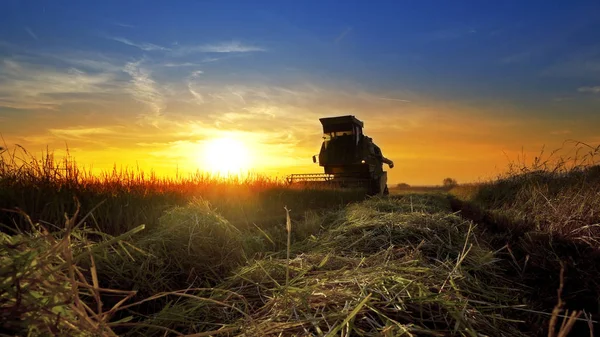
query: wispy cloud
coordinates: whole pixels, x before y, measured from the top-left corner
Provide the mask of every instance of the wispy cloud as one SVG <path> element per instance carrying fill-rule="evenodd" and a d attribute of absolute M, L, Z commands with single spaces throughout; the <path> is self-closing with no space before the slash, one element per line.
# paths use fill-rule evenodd
<path fill-rule="evenodd" d="M 565 59 L 562 59 L 558 62 L 543 70 L 541 74 L 544 76 L 569 78 L 592 79 L 596 80 L 600 79 L 600 47 L 594 46 L 574 52 Z"/>
<path fill-rule="evenodd" d="M 105 38 L 137 48 L 144 51 L 160 51 L 169 52 L 173 56 L 182 56 L 199 53 L 237 53 L 260 52 L 266 51 L 266 49 L 255 45 L 245 44 L 236 40 L 214 44 L 192 45 L 180 45 L 176 42 L 172 48 L 146 42 L 136 42 L 124 37 L 112 36 L 105 35 Z M 176 67 L 177 66 L 190 66 L 195 64 L 190 62 L 182 63 L 169 62 L 166 66 Z M 218 60 L 217 58 L 206 58 L 201 61 L 202 63 L 211 62 Z"/>
<path fill-rule="evenodd" d="M 126 28 L 136 28 L 136 26 L 132 25 L 119 22 L 110 22 L 111 25 L 112 23 L 112 25 L 121 27 Z"/>
<path fill-rule="evenodd" d="M 505 64 L 511 64 L 522 63 L 527 61 L 531 59 L 532 55 L 532 51 L 525 51 L 506 56 L 501 59 L 500 58 L 500 63 Z"/>
<path fill-rule="evenodd" d="M 266 51 L 266 49 L 257 46 L 249 45 L 244 44 L 238 41 L 230 41 L 232 42 L 227 42 L 216 44 L 200 46 L 198 47 L 198 51 L 205 52 L 221 53 L 242 52 L 259 52 Z"/>
<path fill-rule="evenodd" d="M 199 105 L 201 105 L 205 103 L 205 101 L 203 95 L 194 89 L 192 83 L 188 83 L 188 89 L 194 98 L 194 101 Z"/>
<path fill-rule="evenodd" d="M 599 94 L 600 92 L 600 86 L 595 86 L 591 87 L 589 86 L 585 86 L 587 87 L 582 87 L 578 88 L 578 91 L 584 93 L 588 93 Z"/>
<path fill-rule="evenodd" d="M 192 72 L 188 78 L 188 82 L 187 84 L 188 90 L 193 97 L 196 104 L 201 105 L 205 103 L 205 100 L 202 94 L 198 92 L 195 88 L 196 82 L 195 84 L 195 79 L 199 77 L 203 72 L 198 70 L 199 71 L 196 71 Z"/>
<path fill-rule="evenodd" d="M 141 42 L 141 43 L 134 42 L 126 38 L 120 37 L 107 37 L 110 39 L 124 44 L 138 48 L 144 51 L 167 51 L 171 49 L 169 48 L 150 43 Z"/>
<path fill-rule="evenodd" d="M 24 109 L 46 109 L 55 107 L 71 100 L 75 100 L 82 95 L 92 95 L 114 91 L 117 86 L 114 81 L 116 76 L 112 73 L 100 72 L 92 73 L 83 71 L 73 67 L 65 69 L 50 68 L 37 64 L 23 62 L 12 59 L 4 59 L 0 64 L 0 106 Z"/>
<path fill-rule="evenodd" d="M 263 52 L 267 50 L 265 48 L 253 45 L 245 44 L 239 41 L 230 41 L 228 42 L 223 42 L 215 44 L 209 44 L 193 46 L 182 46 L 178 48 L 173 50 L 173 55 L 179 56 L 196 53 L 235 53 L 258 52 Z"/>
<path fill-rule="evenodd" d="M 409 100 L 395 98 L 383 97 L 374 97 L 375 99 L 387 101 L 391 101 L 407 103 L 412 102 Z"/>
<path fill-rule="evenodd" d="M 165 100 L 156 83 L 152 78 L 150 71 L 140 66 L 142 61 L 137 62 L 130 62 L 126 64 L 123 70 L 130 75 L 131 79 L 128 91 L 136 100 L 145 104 L 152 110 L 152 115 L 140 114 L 141 118 L 148 119 L 153 124 L 157 124 L 157 119 L 161 116 L 161 112 L 165 106 Z"/>
<path fill-rule="evenodd" d="M 202 60 L 203 63 L 215 62 L 220 60 L 219 58 L 213 57 L 207 57 Z"/>
<path fill-rule="evenodd" d="M 350 27 L 348 27 L 336 38 L 334 42 L 335 44 L 339 44 L 352 30 L 352 28 Z"/>
<path fill-rule="evenodd" d="M 189 62 L 177 63 L 169 62 L 164 64 L 165 67 L 187 67 L 198 66 L 201 64 Z"/>
<path fill-rule="evenodd" d="M 102 135 L 115 134 L 116 131 L 108 128 L 92 127 L 80 127 L 76 128 L 72 128 L 58 129 L 52 128 L 47 131 L 56 136 L 74 138 L 80 138 L 88 136 L 98 135 Z"/>
<path fill-rule="evenodd" d="M 84 56 L 77 56 L 61 55 L 59 59 L 79 69 L 86 69 L 97 72 L 115 73 L 122 71 L 122 63 L 118 62 L 118 61 L 100 57 L 93 58 L 89 58 Z"/>
<path fill-rule="evenodd" d="M 25 27 L 25 30 L 33 39 L 38 40 L 38 36 L 33 32 L 31 28 L 27 27 Z"/>
<path fill-rule="evenodd" d="M 209 57 L 208 57 L 201 60 L 200 63 L 186 62 L 168 62 L 163 65 L 165 67 L 196 67 L 201 65 L 205 63 L 215 62 L 219 60 L 219 58 Z"/>

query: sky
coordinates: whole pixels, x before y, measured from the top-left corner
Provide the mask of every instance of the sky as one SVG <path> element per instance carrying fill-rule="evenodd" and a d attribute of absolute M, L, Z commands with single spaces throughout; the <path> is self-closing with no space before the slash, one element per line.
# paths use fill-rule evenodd
<path fill-rule="evenodd" d="M 273 175 L 322 171 L 310 158 L 319 151 L 322 139 L 319 117 L 353 114 L 365 123 L 365 131 L 396 165 L 388 173 L 390 183 L 439 184 L 447 176 L 464 183 L 488 179 L 505 170 L 510 161 L 534 157 L 542 151 L 572 146 L 564 141 L 574 140 L 596 145 L 600 143 L 600 2 L 594 1 L 175 1 L 125 0 L 115 1 L 27 1 L 5 0 L 0 3 L 0 135 L 5 148 L 19 144 L 34 153 L 50 148 L 59 156 L 67 148 L 79 163 L 102 171 L 115 165 L 165 172 L 235 168 Z"/>

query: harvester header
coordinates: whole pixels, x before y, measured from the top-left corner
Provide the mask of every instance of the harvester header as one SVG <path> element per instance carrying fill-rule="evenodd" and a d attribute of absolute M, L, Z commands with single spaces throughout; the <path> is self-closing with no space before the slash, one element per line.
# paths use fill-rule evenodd
<path fill-rule="evenodd" d="M 387 163 L 391 169 L 394 165 L 392 161 L 384 157 L 379 147 L 375 145 L 372 139 L 363 134 L 364 123 L 352 115 L 320 118 L 323 129 L 323 142 L 318 157 L 318 163 L 324 169 L 324 173 L 300 174 L 293 174 L 288 177 L 288 182 L 295 183 L 328 184 L 343 187 L 356 187 L 364 189 L 368 195 L 388 194 L 387 181 L 387 172 L 383 170 L 383 164 Z M 316 154 L 313 158 L 313 162 L 317 162 Z"/>

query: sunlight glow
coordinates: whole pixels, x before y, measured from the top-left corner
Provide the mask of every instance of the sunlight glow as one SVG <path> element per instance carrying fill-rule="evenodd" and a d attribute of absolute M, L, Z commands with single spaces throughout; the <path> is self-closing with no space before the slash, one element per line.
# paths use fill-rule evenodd
<path fill-rule="evenodd" d="M 200 165 L 202 170 L 217 174 L 226 176 L 231 175 L 237 175 L 245 173 L 251 169 L 251 157 L 250 152 L 246 145 L 240 140 L 232 138 L 219 138 L 213 140 L 205 141 L 203 149 L 203 153 Z"/>

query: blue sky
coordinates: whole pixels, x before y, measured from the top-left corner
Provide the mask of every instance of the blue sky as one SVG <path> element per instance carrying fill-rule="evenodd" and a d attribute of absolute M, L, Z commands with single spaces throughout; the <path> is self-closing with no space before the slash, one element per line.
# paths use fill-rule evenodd
<path fill-rule="evenodd" d="M 465 181 L 487 174 L 503 160 L 502 153 L 519 152 L 523 146 L 537 152 L 543 145 L 558 146 L 567 138 L 600 143 L 594 125 L 600 125 L 600 4 L 596 1 L 452 1 L 179 1 L 174 4 L 161 1 L 6 1 L 0 4 L 0 130 L 6 141 L 35 147 L 49 144 L 58 147 L 67 142 L 82 153 L 102 154 L 103 149 L 123 149 L 140 156 L 159 158 L 176 146 L 184 152 L 187 146 L 222 132 L 262 134 L 251 141 L 261 144 L 260 152 L 276 158 L 286 158 L 284 166 L 309 170 L 302 162 L 318 145 L 318 116 L 350 113 L 359 116 L 379 139 L 384 151 L 406 163 L 396 178 L 425 182 L 440 180 L 443 172 L 432 170 L 446 157 L 447 168 Z M 483 165 L 481 171 L 463 168 L 470 165 L 465 153 Z M 184 160 L 181 155 L 172 157 L 173 162 Z"/>

